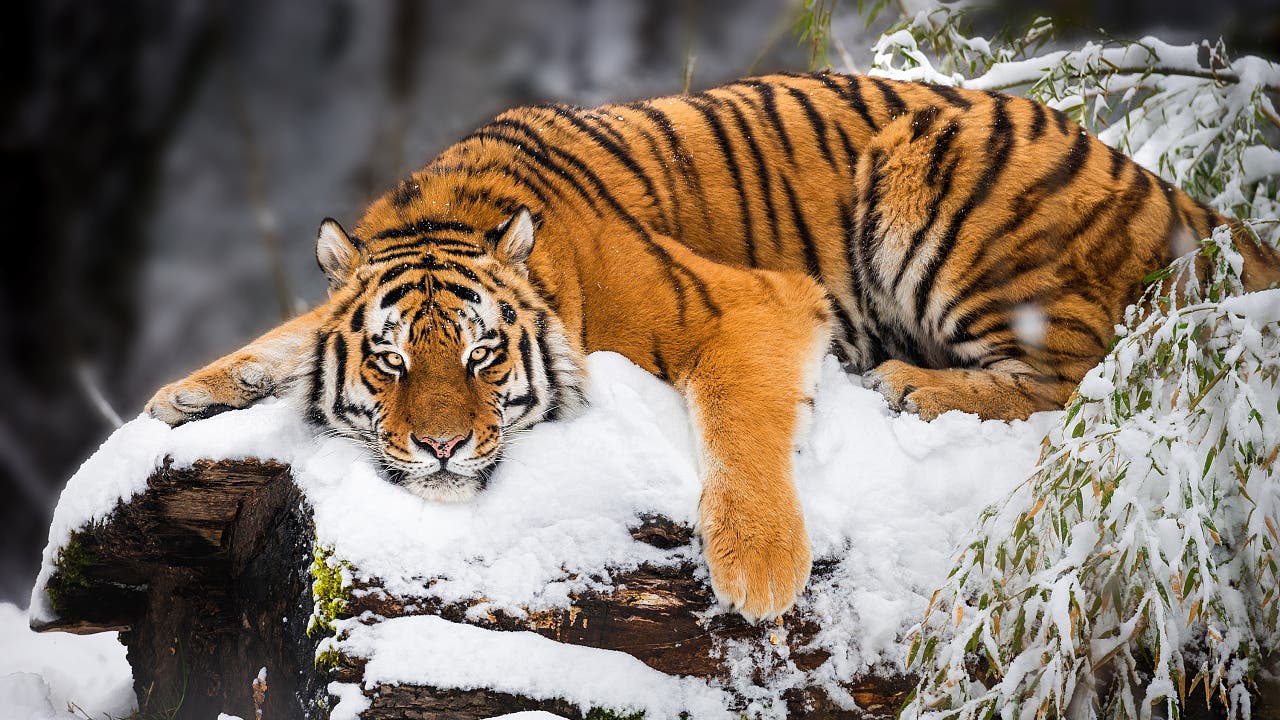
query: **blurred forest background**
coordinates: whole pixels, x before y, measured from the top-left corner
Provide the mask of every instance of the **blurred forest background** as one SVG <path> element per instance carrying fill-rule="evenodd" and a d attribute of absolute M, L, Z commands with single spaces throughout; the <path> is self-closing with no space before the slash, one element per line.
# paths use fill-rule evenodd
<path fill-rule="evenodd" d="M 3 104 L 0 110 L 1 197 L 9 230 L 0 278 L 0 598 L 25 605 L 53 506 L 67 477 L 113 428 L 113 412 L 128 420 L 157 387 L 233 349 L 325 295 L 313 253 L 315 229 L 325 215 L 352 225 L 364 205 L 405 174 L 502 109 L 525 102 L 558 101 L 587 105 L 706 88 L 747 74 L 807 69 L 808 57 L 791 32 L 799 0 L 574 0 L 431 2 L 412 0 L 224 0 L 9 0 L 3 7 Z M 1277 57 L 1280 46 L 1280 4 L 1267 0 L 1204 3 L 1193 0 L 1056 0 L 1039 9 L 1062 24 L 1132 35 L 1151 32 L 1172 43 L 1225 36 L 1232 52 Z M 865 63 L 879 27 L 866 28 L 855 0 L 836 3 L 832 30 L 856 64 Z M 988 11 L 989 23 L 1029 11 L 1020 2 Z"/>

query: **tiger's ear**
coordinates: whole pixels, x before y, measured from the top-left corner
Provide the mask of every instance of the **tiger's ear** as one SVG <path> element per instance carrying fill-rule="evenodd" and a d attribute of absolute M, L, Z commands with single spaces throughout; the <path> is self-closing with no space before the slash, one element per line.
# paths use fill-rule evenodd
<path fill-rule="evenodd" d="M 339 223 L 331 218 L 326 218 L 319 227 L 317 240 L 316 253 L 317 262 L 328 279 L 330 292 L 344 285 L 351 276 L 358 263 L 360 253 Z"/>
<path fill-rule="evenodd" d="M 513 216 L 486 233 L 486 239 L 491 253 L 500 261 L 514 265 L 522 265 L 532 252 L 534 245 L 534 224 L 532 216 L 528 209 L 522 206 Z"/>

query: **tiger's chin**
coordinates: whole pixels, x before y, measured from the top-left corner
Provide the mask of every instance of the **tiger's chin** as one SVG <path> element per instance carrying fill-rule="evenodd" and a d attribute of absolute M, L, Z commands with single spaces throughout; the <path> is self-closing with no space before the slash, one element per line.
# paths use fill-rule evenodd
<path fill-rule="evenodd" d="M 469 476 L 443 470 L 422 474 L 401 470 L 390 470 L 389 475 L 392 482 L 424 500 L 443 503 L 458 503 L 472 500 L 482 492 L 487 486 L 496 464 L 491 464 Z"/>

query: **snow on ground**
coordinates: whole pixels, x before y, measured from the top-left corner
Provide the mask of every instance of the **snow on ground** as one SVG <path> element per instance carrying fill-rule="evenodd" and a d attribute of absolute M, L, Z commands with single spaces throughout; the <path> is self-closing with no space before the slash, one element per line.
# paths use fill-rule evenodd
<path fill-rule="evenodd" d="M 178 467 L 202 458 L 273 458 L 292 464 L 297 482 L 314 506 L 318 539 L 363 577 L 375 577 L 390 593 L 455 601 L 487 597 L 474 611 L 565 608 L 573 591 L 610 588 L 611 574 L 647 563 L 670 566 L 696 559 L 696 549 L 661 550 L 632 540 L 629 529 L 650 513 L 693 524 L 699 492 L 696 453 L 688 417 L 676 391 L 615 353 L 592 354 L 591 409 L 572 421 L 541 424 L 515 441 L 487 491 L 470 504 L 429 504 L 382 480 L 362 449 L 341 438 L 314 439 L 290 403 L 278 400 L 173 429 L 145 417 L 124 425 L 70 481 L 55 514 L 43 568 L 32 598 L 33 622 L 51 619 L 43 590 L 58 550 L 75 527 L 108 514 L 116 502 L 144 489 L 146 476 L 169 454 Z M 1042 413 L 1023 423 L 981 422 L 974 416 L 950 412 L 931 423 L 889 411 L 882 398 L 826 358 L 811 433 L 796 450 L 796 475 L 816 558 L 827 560 L 833 569 L 814 582 L 801 606 L 823 620 L 816 643 L 833 656 L 808 679 L 829 685 L 878 665 L 899 666 L 905 658 L 900 635 L 920 619 L 930 594 L 945 578 L 953 551 L 980 511 L 1029 475 L 1055 413 Z M 730 661 L 772 666 L 769 688 L 736 688 L 764 704 L 786 685 L 804 680 L 783 655 L 765 645 L 727 647 Z"/>
<path fill-rule="evenodd" d="M 63 633 L 36 634 L 28 628 L 26 612 L 11 604 L 0 604 L 0 716 L 14 720 L 58 720 L 86 717 L 100 718 L 107 714 L 114 717 L 130 715 L 135 706 L 131 670 L 125 658 L 125 647 L 118 642 L 116 633 L 80 636 Z M 84 714 L 76 713 L 72 708 L 79 708 Z"/>

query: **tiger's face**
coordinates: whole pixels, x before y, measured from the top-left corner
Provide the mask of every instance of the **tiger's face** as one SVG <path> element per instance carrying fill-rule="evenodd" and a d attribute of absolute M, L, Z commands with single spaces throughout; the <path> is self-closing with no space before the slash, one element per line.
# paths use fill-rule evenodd
<path fill-rule="evenodd" d="M 310 382 L 309 413 L 313 420 L 337 433 L 358 439 L 376 453 L 391 480 L 425 499 L 463 501 L 482 491 L 501 456 L 506 439 L 543 419 L 553 418 L 583 405 L 584 362 L 579 351 L 572 347 L 558 318 L 530 286 L 524 265 L 533 244 L 533 222 L 525 209 L 502 225 L 463 243 L 455 231 L 445 243 L 423 239 L 390 250 L 359 249 L 332 220 L 322 226 L 317 255 L 334 289 L 335 316 L 317 338 L 316 359 Z"/>

